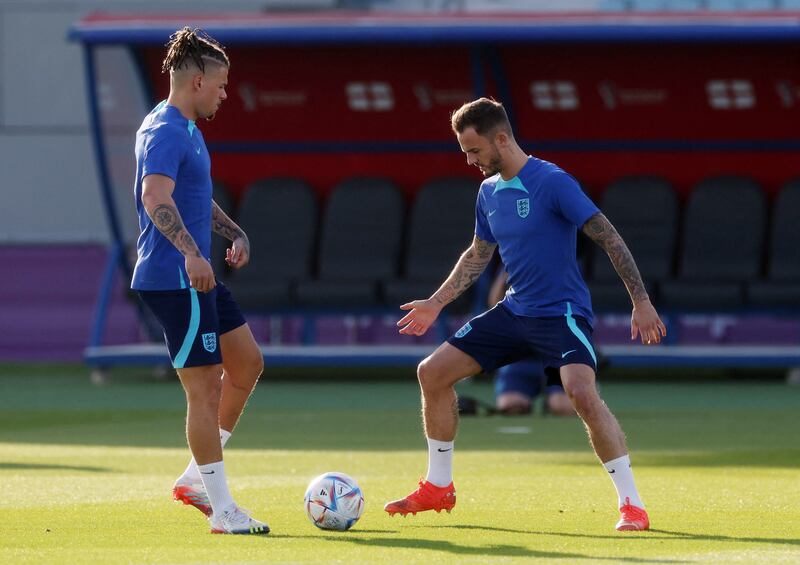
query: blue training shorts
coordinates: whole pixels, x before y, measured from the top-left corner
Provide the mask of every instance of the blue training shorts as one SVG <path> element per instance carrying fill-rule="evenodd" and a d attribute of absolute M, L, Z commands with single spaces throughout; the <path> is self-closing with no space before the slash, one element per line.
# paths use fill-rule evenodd
<path fill-rule="evenodd" d="M 546 394 L 565 393 L 559 375 L 545 375 L 541 362 L 534 358 L 527 358 L 499 368 L 496 372 L 494 380 L 494 387 L 496 396 L 506 393 L 513 392 L 534 398 L 541 394 L 543 389 Z"/>
<path fill-rule="evenodd" d="M 238 305 L 225 285 L 217 280 L 215 289 L 205 293 L 199 292 L 192 288 L 164 291 L 137 291 L 140 297 L 162 325 L 170 357 L 174 368 L 181 368 L 212 365 L 222 363 L 222 357 L 219 345 L 219 336 L 246 324 Z"/>
<path fill-rule="evenodd" d="M 597 371 L 596 357 L 591 339 L 593 329 L 583 317 L 573 316 L 569 303 L 565 315 L 557 317 L 527 317 L 514 315 L 502 302 L 495 307 L 472 319 L 447 340 L 450 344 L 474 358 L 485 372 L 513 363 L 527 357 L 534 357 L 540 361 L 546 374 L 558 374 L 558 369 L 564 365 L 578 363 L 587 365 Z"/>

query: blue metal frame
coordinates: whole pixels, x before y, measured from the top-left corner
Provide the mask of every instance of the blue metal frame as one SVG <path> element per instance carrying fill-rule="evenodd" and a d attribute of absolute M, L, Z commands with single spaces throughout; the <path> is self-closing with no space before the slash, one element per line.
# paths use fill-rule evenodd
<path fill-rule="evenodd" d="M 273 25 L 256 24 L 248 26 L 209 22 L 203 28 L 216 39 L 228 45 L 254 43 L 263 45 L 360 44 L 420 43 L 425 44 L 490 42 L 512 43 L 516 42 L 571 43 L 604 42 L 686 43 L 697 42 L 709 43 L 734 41 L 775 42 L 800 40 L 800 33 L 797 18 L 783 17 L 765 21 L 753 20 L 744 23 L 740 18 L 720 16 L 717 21 L 707 22 L 707 18 L 687 19 L 673 23 L 668 20 L 656 23 L 646 21 L 628 22 L 622 17 L 617 21 L 609 20 L 598 22 L 597 18 L 587 17 L 584 22 L 528 21 L 498 22 L 490 20 L 465 24 L 415 22 L 393 23 L 339 24 L 333 23 L 286 25 L 277 22 Z M 162 23 L 142 22 L 137 26 L 120 24 L 116 27 L 72 26 L 69 37 L 90 44 L 164 44 L 180 23 L 176 20 Z"/>
<path fill-rule="evenodd" d="M 487 92 L 484 76 L 485 46 L 479 45 L 475 45 L 470 48 L 470 76 L 472 80 L 474 97 L 477 98 L 485 96 Z"/>
<path fill-rule="evenodd" d="M 102 119 L 98 104 L 97 73 L 94 50 L 98 44 L 84 41 L 84 57 L 91 133 L 97 163 L 100 186 L 112 240 L 94 315 L 89 345 L 89 351 L 102 345 L 103 338 L 117 268 L 121 268 L 126 277 L 130 280 L 132 270 L 127 258 L 108 168 L 107 155 L 102 132 Z M 454 150 L 453 144 L 436 142 L 426 143 L 413 142 L 380 144 L 376 150 L 376 144 L 332 144 L 328 142 L 294 144 L 280 143 L 209 144 L 210 151 L 219 152 L 250 152 L 254 151 L 279 153 L 312 151 L 329 152 L 336 148 L 343 151 L 401 152 L 405 150 L 450 152 Z M 484 52 L 482 46 L 470 50 L 470 66 L 473 83 L 473 94 L 477 97 L 485 94 L 486 87 L 483 77 Z M 130 47 L 142 88 L 146 97 L 154 104 L 153 90 L 144 68 L 142 58 L 135 48 Z M 113 356 L 87 354 L 86 359 L 91 365 L 131 364 L 131 356 L 126 354 L 116 358 L 115 363 L 110 362 Z M 312 313 L 306 316 L 303 331 L 303 342 L 308 345 L 315 344 L 316 326 Z M 443 320 L 434 329 L 444 340 L 447 336 L 446 325 Z M 137 310 L 141 323 L 149 329 L 142 306 L 137 303 Z M 488 288 L 488 281 L 484 275 L 478 282 L 478 288 Z M 163 362 L 162 355 L 145 356 L 145 360 Z M 474 307 L 478 309 L 480 305 L 477 297 Z"/>
<path fill-rule="evenodd" d="M 417 22 L 398 25 L 313 25 L 244 27 L 209 25 L 204 28 L 218 40 L 228 44 L 258 43 L 262 45 L 403 43 L 408 44 L 466 43 L 470 45 L 470 72 L 474 97 L 486 95 L 485 68 L 487 61 L 514 125 L 515 115 L 508 92 L 508 80 L 499 57 L 486 43 L 506 44 L 516 42 L 562 43 L 611 42 L 693 42 L 754 41 L 775 42 L 800 40 L 798 18 L 766 23 L 725 23 L 724 18 L 716 23 L 687 22 L 674 24 L 630 23 L 546 23 L 526 21 L 502 24 L 495 22 L 453 26 Z M 117 266 L 130 279 L 131 267 L 128 263 L 110 179 L 98 100 L 95 47 L 99 45 L 127 44 L 133 52 L 142 85 L 152 101 L 152 89 L 134 46 L 163 44 L 174 30 L 175 21 L 136 27 L 98 28 L 75 26 L 70 30 L 70 37 L 83 42 L 90 123 L 102 196 L 111 234 L 112 242 L 95 313 L 89 348 L 86 355 L 87 364 L 98 366 L 121 364 L 162 364 L 167 361 L 165 349 L 142 353 L 142 349 L 131 348 L 139 353 L 104 353 L 101 345 Z M 523 140 L 521 144 L 535 146 L 538 151 L 691 151 L 700 149 L 722 151 L 795 151 L 800 149 L 800 140 L 766 141 L 752 140 L 726 141 L 603 141 L 597 142 Z M 211 151 L 222 153 L 253 152 L 289 153 L 330 152 L 400 153 L 455 151 L 450 142 L 342 143 L 311 141 L 295 143 L 261 142 L 231 142 L 210 144 Z M 611 354 L 612 362 L 621 366 L 640 366 L 656 364 L 671 366 L 686 362 L 665 347 L 663 356 L 641 355 L 636 352 Z M 324 359 L 324 364 L 343 363 L 361 365 L 409 363 L 414 359 L 399 350 L 397 355 L 375 356 L 364 354 Z M 769 360 L 754 358 L 753 363 L 797 364 L 798 355 L 790 353 L 776 355 Z M 268 355 L 267 363 L 310 364 L 307 356 L 300 359 L 296 355 L 278 359 Z M 702 362 L 715 365 L 728 357 L 711 354 Z M 313 326 L 306 326 L 306 337 L 312 337 Z M 737 366 L 746 366 L 747 360 L 737 359 Z M 476 299 L 475 309 L 483 309 Z M 489 284 L 485 276 L 480 284 Z M 441 333 L 444 324 L 436 326 Z"/>
<path fill-rule="evenodd" d="M 84 55 L 91 135 L 95 152 L 102 197 L 112 241 L 102 283 L 96 305 L 89 346 L 101 345 L 116 271 L 119 267 L 127 277 L 131 277 L 131 269 L 124 252 L 125 247 L 121 232 L 109 175 L 106 151 L 102 134 L 102 122 L 97 100 L 95 55 L 93 45 L 85 44 Z"/>
<path fill-rule="evenodd" d="M 96 157 L 99 179 L 106 213 L 114 245 L 124 245 L 117 213 L 108 170 L 107 155 L 102 134 L 102 121 L 97 100 L 98 96 L 96 86 L 96 67 L 94 57 L 94 48 L 90 45 L 84 45 L 84 55 L 91 134 Z M 124 260 L 121 264 L 127 275 L 130 275 L 130 265 Z"/>
<path fill-rule="evenodd" d="M 116 272 L 119 267 L 120 255 L 123 248 L 118 245 L 112 245 L 109 251 L 109 255 L 106 264 L 95 308 L 94 320 L 92 324 L 89 346 L 98 346 L 102 344 L 108 312 L 110 304 Z"/>
<path fill-rule="evenodd" d="M 136 69 L 136 73 L 140 80 L 140 84 L 144 98 L 152 104 L 155 104 L 155 92 L 146 69 L 146 64 L 142 55 L 141 51 L 136 49 L 131 46 L 127 46 L 131 57 L 135 64 Z"/>
<path fill-rule="evenodd" d="M 601 346 L 597 349 L 611 367 L 636 368 L 640 367 L 699 368 L 705 367 L 720 368 L 787 368 L 800 366 L 800 347 L 683 346 L 669 346 L 647 347 L 639 345 L 626 346 Z M 435 346 L 316 346 L 312 347 L 294 346 L 261 346 L 266 367 L 358 367 L 379 366 L 413 367 L 434 350 Z M 171 364 L 165 345 L 136 345 L 88 348 L 85 361 L 91 366 L 101 368 L 118 364 L 151 366 Z"/>
<path fill-rule="evenodd" d="M 512 96 L 507 73 L 498 49 L 492 47 L 488 49 L 488 56 L 489 68 L 492 74 L 498 93 L 499 99 L 502 101 L 512 127 L 512 131 L 519 131 L 515 108 Z"/>

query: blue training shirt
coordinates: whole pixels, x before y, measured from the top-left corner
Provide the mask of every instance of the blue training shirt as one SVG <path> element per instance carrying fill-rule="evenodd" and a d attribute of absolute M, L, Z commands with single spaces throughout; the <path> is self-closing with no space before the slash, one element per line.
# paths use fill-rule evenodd
<path fill-rule="evenodd" d="M 184 257 L 177 249 L 155 226 L 148 215 L 141 201 L 143 178 L 151 174 L 165 175 L 175 181 L 175 188 L 172 196 L 186 228 L 194 239 L 204 257 L 210 258 L 211 235 L 212 185 L 210 170 L 210 158 L 202 134 L 193 121 L 183 116 L 179 110 L 163 101 L 148 114 L 137 132 L 135 150 L 137 165 L 135 187 L 135 199 L 140 231 L 137 243 L 137 261 L 134 271 L 131 287 L 137 290 L 172 290 L 189 287 L 189 279 L 185 270 Z"/>
<path fill-rule="evenodd" d="M 520 316 L 541 317 L 563 316 L 569 312 L 584 317 L 591 325 L 593 318 L 590 295 L 580 272 L 576 258 L 577 228 L 581 226 L 599 210 L 583 192 L 574 178 L 554 164 L 530 156 L 527 162 L 515 178 L 505 181 L 498 174 L 484 180 L 479 191 L 476 206 L 476 237 L 497 244 L 508 275 L 509 288 L 503 302 L 512 312 Z"/>

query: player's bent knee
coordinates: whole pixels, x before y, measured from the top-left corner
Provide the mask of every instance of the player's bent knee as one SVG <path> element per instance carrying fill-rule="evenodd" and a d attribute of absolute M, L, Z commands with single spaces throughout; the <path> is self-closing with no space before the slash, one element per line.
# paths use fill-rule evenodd
<path fill-rule="evenodd" d="M 450 386 L 446 380 L 446 376 L 443 371 L 441 365 L 432 360 L 430 356 L 419 363 L 417 370 L 417 376 L 422 389 L 428 391 L 432 391 Z"/>
<path fill-rule="evenodd" d="M 433 374 L 434 372 L 432 368 L 428 358 L 427 358 L 420 362 L 417 368 L 417 375 L 420 385 L 424 388 L 432 382 L 433 378 Z"/>
<path fill-rule="evenodd" d="M 222 381 L 218 378 L 213 378 L 208 380 L 201 386 L 192 387 L 190 392 L 197 400 L 218 401 L 221 395 L 222 389 Z"/>
<path fill-rule="evenodd" d="M 264 362 L 263 357 L 259 352 L 259 356 L 254 356 L 247 360 L 241 375 L 231 375 L 232 380 L 231 384 L 235 387 L 242 390 L 248 391 L 252 390 L 263 372 L 264 368 Z"/>
<path fill-rule="evenodd" d="M 188 393 L 187 394 L 187 403 L 192 410 L 198 410 L 204 412 L 217 412 L 220 402 L 221 394 L 212 390 L 205 389 L 207 390 L 194 390 Z"/>
<path fill-rule="evenodd" d="M 259 353 L 253 357 L 253 358 L 250 362 L 250 371 L 256 378 L 262 374 L 264 369 L 264 359 L 259 350 Z"/>
<path fill-rule="evenodd" d="M 209 365 L 211 366 L 195 367 L 179 370 L 181 381 L 186 392 L 187 400 L 191 403 L 219 402 L 222 389 L 222 365 Z"/>
<path fill-rule="evenodd" d="M 421 362 L 417 369 L 417 375 L 423 392 L 433 392 L 451 390 L 453 385 L 462 379 L 480 372 L 481 367 L 475 359 L 464 353 L 450 344 L 445 342 L 435 351 Z"/>
<path fill-rule="evenodd" d="M 594 385 L 587 382 L 579 381 L 566 384 L 564 388 L 576 411 L 584 417 L 593 412 L 597 406 L 597 404 L 600 400 Z"/>

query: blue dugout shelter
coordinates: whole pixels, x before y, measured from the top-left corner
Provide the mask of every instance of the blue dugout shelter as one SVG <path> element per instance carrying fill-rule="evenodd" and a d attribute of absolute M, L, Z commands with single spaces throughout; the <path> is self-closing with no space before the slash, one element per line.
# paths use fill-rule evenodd
<path fill-rule="evenodd" d="M 152 15 L 97 13 L 75 23 L 69 36 L 83 45 L 89 110 L 100 185 L 111 238 L 109 257 L 85 359 L 95 369 L 122 364 L 156 365 L 169 363 L 162 344 L 104 345 L 103 334 L 115 277 L 131 278 L 130 250 L 137 229 L 130 199 L 133 177 L 133 135 L 145 114 L 164 94 L 164 81 L 158 78 L 159 57 L 170 34 L 185 25 L 201 27 L 235 53 L 231 89 L 240 93 L 223 120 L 210 125 L 208 140 L 217 172 L 236 190 L 263 173 L 264 154 L 279 154 L 284 163 L 325 162 L 308 173 L 318 187 L 363 169 L 381 170 L 413 195 L 414 178 L 404 162 L 420 156 L 422 176 L 462 171 L 463 165 L 446 128 L 439 127 L 457 101 L 492 94 L 504 101 L 519 138 L 589 181 L 601 185 L 613 176 L 653 169 L 671 152 L 686 152 L 687 173 L 673 180 L 679 188 L 707 172 L 702 150 L 741 167 L 741 151 L 763 151 L 767 140 L 773 152 L 754 162 L 758 175 L 794 160 L 800 142 L 787 119 L 772 127 L 777 106 L 761 105 L 749 115 L 712 112 L 692 99 L 717 68 L 726 77 L 747 55 L 744 71 L 755 86 L 773 80 L 769 69 L 800 83 L 796 70 L 800 43 L 800 13 L 594 13 L 433 15 L 332 13 Z M 602 351 L 612 364 L 622 366 L 800 366 L 800 347 L 694 347 L 671 345 L 650 349 L 634 345 L 606 347 Z M 413 365 L 431 351 L 428 346 L 263 346 L 267 366 Z M 616 107 L 603 106 L 591 96 L 601 71 L 613 79 Z M 745 138 L 730 137 L 730 119 L 740 119 Z M 657 91 L 662 83 L 673 89 L 667 97 L 630 95 Z M 691 120 L 675 118 L 688 107 L 697 108 Z"/>

